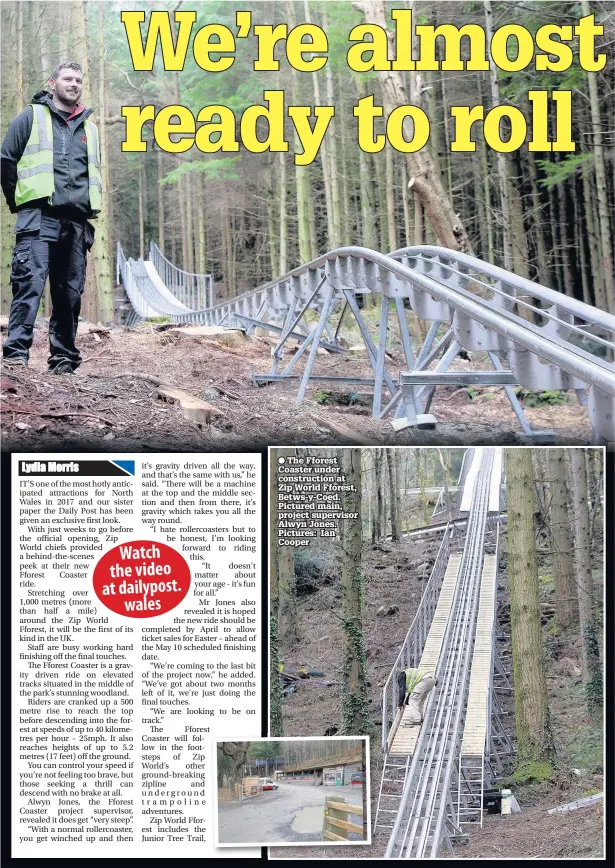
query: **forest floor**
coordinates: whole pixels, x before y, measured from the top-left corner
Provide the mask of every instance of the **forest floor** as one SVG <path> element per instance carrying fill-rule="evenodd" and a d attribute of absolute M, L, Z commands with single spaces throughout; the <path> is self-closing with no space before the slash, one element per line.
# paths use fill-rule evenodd
<path fill-rule="evenodd" d="M 439 388 L 430 411 L 439 419 L 436 430 L 407 429 L 396 434 L 388 422 L 371 419 L 371 396 L 352 393 L 353 387 L 335 386 L 329 395 L 310 385 L 304 405 L 296 407 L 297 380 L 258 387 L 252 383 L 252 373 L 265 373 L 271 365 L 272 338 L 251 337 L 235 332 L 208 339 L 192 336 L 180 329 L 170 331 L 167 325 L 101 328 L 80 322 L 78 342 L 84 361 L 74 376 L 57 376 L 47 373 L 47 322 L 37 321 L 29 368 L 2 371 L 3 449 L 15 451 L 63 451 L 73 449 L 96 451 L 205 451 L 274 445 L 354 443 L 408 445 L 455 444 L 527 444 L 503 390 Z M 587 413 L 572 396 L 570 403 L 526 409 L 528 418 L 536 429 L 553 428 L 562 444 L 587 443 L 591 432 Z M 218 411 L 209 422 L 195 421 L 176 404 L 160 397 L 156 379 L 213 405 Z M 365 353 L 351 352 L 342 356 L 325 354 L 316 360 L 317 374 L 371 376 Z M 391 358 L 391 371 L 405 369 L 401 354 Z M 452 368 L 481 367 L 476 358 L 470 363 L 457 359 Z"/>
<path fill-rule="evenodd" d="M 509 785 L 522 808 L 519 814 L 507 816 L 484 814 L 483 829 L 472 829 L 467 842 L 455 847 L 457 858 L 523 858 L 601 858 L 604 820 L 602 804 L 569 813 L 547 814 L 548 809 L 603 790 L 603 729 L 600 721 L 592 722 L 587 716 L 580 669 L 581 646 L 578 634 L 557 634 L 549 617 L 543 618 L 550 708 L 558 766 L 554 780 L 521 782 L 505 777 L 499 785 Z M 380 742 L 382 688 L 418 606 L 424 582 L 429 575 L 439 544 L 439 534 L 433 540 L 385 542 L 364 549 L 363 562 L 365 585 L 364 629 L 368 660 L 369 701 L 376 734 L 370 739 L 371 821 L 373 825 L 383 764 Z M 338 578 L 330 558 L 317 591 L 298 597 L 298 642 L 279 645 L 284 664 L 295 666 L 304 664 L 323 671 L 335 684 L 328 687 L 302 680 L 295 694 L 284 699 L 284 736 L 332 735 L 340 725 L 340 688 L 342 660 L 342 633 L 338 614 L 341 603 Z M 271 850 L 272 858 L 336 858 L 336 847 L 320 847 Z M 344 849 L 344 858 L 380 858 L 384 853 L 388 836 L 380 829 L 366 849 L 355 847 Z M 548 612 L 554 598 L 554 584 L 548 556 L 539 555 L 541 602 Z M 506 608 L 506 537 L 501 538 L 499 584 L 501 597 Z M 398 607 L 398 611 L 384 618 L 376 613 L 381 605 Z M 510 717 L 505 725 L 513 739 L 514 718 Z M 601 581 L 597 570 L 594 580 Z"/>

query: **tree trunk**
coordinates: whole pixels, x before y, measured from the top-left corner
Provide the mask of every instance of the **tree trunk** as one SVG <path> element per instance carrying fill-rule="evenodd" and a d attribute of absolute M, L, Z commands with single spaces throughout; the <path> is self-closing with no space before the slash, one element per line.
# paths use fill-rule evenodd
<path fill-rule="evenodd" d="M 357 231 L 353 232 L 353 221 L 351 209 L 349 189 L 350 183 L 349 179 L 350 161 L 348 141 L 349 137 L 343 125 L 340 131 L 340 174 L 335 174 L 332 167 L 332 178 L 337 177 L 341 197 L 340 214 L 340 244 L 353 244 L 357 239 Z M 343 94 L 339 88 L 340 94 L 340 114 L 347 109 Z M 356 220 L 356 227 L 360 226 L 360 221 Z M 353 196 L 353 203 L 356 202 L 356 196 Z M 327 64 L 326 69 L 330 69 L 330 64 Z"/>
<path fill-rule="evenodd" d="M 280 205 L 279 218 L 279 272 L 278 276 L 283 276 L 288 270 L 288 234 L 287 201 L 286 156 L 283 152 L 279 152 L 278 158 L 280 163 L 279 184 L 280 195 L 279 196 Z"/>
<path fill-rule="evenodd" d="M 416 454 L 416 458 L 417 480 L 420 491 L 423 510 L 424 524 L 427 525 L 429 521 L 429 505 L 427 497 L 426 488 L 427 456 L 427 449 L 420 449 Z"/>
<path fill-rule="evenodd" d="M 91 264 L 89 269 L 91 295 L 87 309 L 87 314 L 90 318 L 110 322 L 113 317 L 113 300 L 108 243 L 108 218 L 107 214 L 108 200 L 103 199 L 102 209 L 95 222 L 95 240 L 90 256 Z M 89 55 L 86 22 L 86 6 L 83 0 L 77 0 L 73 4 L 72 28 L 76 50 L 76 57 L 82 65 L 84 82 L 83 101 L 88 106 L 92 105 Z M 99 106 L 95 114 L 95 119 L 100 133 L 101 120 L 104 128 L 104 104 Z M 102 155 L 102 138 L 101 140 L 101 157 Z M 98 48 L 100 58 L 100 44 Z"/>
<path fill-rule="evenodd" d="M 308 166 L 295 165 L 297 216 L 297 224 L 299 265 L 311 261 L 312 255 L 309 210 L 311 206 L 309 199 Z M 298 72 L 291 66 L 291 86 L 293 105 L 300 105 Z M 295 20 L 294 3 L 290 0 L 286 0 L 286 13 L 290 30 L 295 27 Z M 295 144 L 294 153 L 301 153 L 302 147 L 295 128 L 294 138 Z"/>
<path fill-rule="evenodd" d="M 329 141 L 327 145 L 327 151 L 329 158 L 329 169 L 328 174 L 330 179 L 331 193 L 332 223 L 332 232 L 331 243 L 333 248 L 339 247 L 342 242 L 342 207 L 338 168 L 337 149 L 337 125 L 334 116 L 330 123 Z M 331 106 L 337 104 L 334 98 L 333 77 L 331 62 L 325 66 L 325 76 L 327 95 L 327 104 Z M 326 33 L 328 26 L 328 18 L 326 4 L 323 4 L 323 26 Z M 344 243 L 349 242 L 346 237 Z"/>
<path fill-rule="evenodd" d="M 186 174 L 184 180 L 184 192 L 186 220 L 186 236 L 187 256 L 185 261 L 183 267 L 187 272 L 194 273 L 194 230 L 193 223 L 192 192 L 194 184 L 194 180 L 190 175 Z"/>
<path fill-rule="evenodd" d="M 20 1 L 15 3 L 17 17 L 16 24 L 16 99 L 17 103 L 16 108 L 18 113 L 22 111 L 24 107 L 24 88 L 23 65 L 23 14 L 24 6 Z"/>
<path fill-rule="evenodd" d="M 142 260 L 145 255 L 145 242 L 144 219 L 144 193 L 143 189 L 144 185 L 143 174 L 143 170 L 141 158 L 139 156 L 138 175 L 138 212 L 139 234 L 139 256 Z"/>
<path fill-rule="evenodd" d="M 379 450 L 379 459 L 378 496 L 377 500 L 379 512 L 379 523 L 381 534 L 381 538 L 385 538 L 387 534 L 387 517 L 386 480 L 387 470 L 386 461 L 383 450 Z"/>
<path fill-rule="evenodd" d="M 451 249 L 472 253 L 471 247 L 464 225 L 455 213 L 452 203 L 447 195 L 428 149 L 424 148 L 414 153 L 405 155 L 410 178 L 409 185 L 420 199 L 435 235 L 442 245 Z M 387 116 L 397 107 L 409 103 L 402 72 L 391 70 L 377 73 L 381 85 L 385 112 Z M 367 20 L 385 29 L 388 25 L 384 0 L 364 0 L 356 6 L 362 9 Z M 407 117 L 403 125 L 404 137 L 409 141 L 412 137 L 412 121 Z M 389 33 L 389 40 L 393 43 L 393 34 Z"/>
<path fill-rule="evenodd" d="M 527 157 L 531 187 L 532 207 L 532 220 L 535 230 L 535 234 L 537 257 L 537 262 L 536 266 L 538 281 L 545 286 L 551 286 L 551 279 L 548 268 L 545 238 L 542 223 L 542 207 L 538 183 L 538 174 L 536 162 L 536 156 L 534 152 L 528 152 Z"/>
<path fill-rule="evenodd" d="M 161 183 L 164 177 L 163 152 L 160 148 L 157 148 L 157 180 L 158 224 L 158 246 L 164 255 L 165 249 L 165 223 L 164 200 L 164 185 Z"/>
<path fill-rule="evenodd" d="M 605 281 L 606 309 L 610 312 L 615 312 L 615 283 L 609 215 L 608 190 L 606 176 L 599 98 L 597 82 L 597 73 L 588 71 L 587 75 L 589 92 L 596 180 L 601 251 Z M 589 0 L 582 0 L 583 17 L 591 14 L 591 8 Z"/>
<path fill-rule="evenodd" d="M 573 574 L 572 548 L 570 543 L 571 529 L 568 514 L 568 493 L 566 483 L 565 454 L 561 449 L 546 449 L 548 461 L 550 495 L 551 493 L 549 525 L 552 551 L 556 598 L 556 625 L 563 630 L 578 620 L 578 604 Z"/>
<path fill-rule="evenodd" d="M 512 637 L 515 706 L 519 769 L 525 769 L 531 774 L 533 765 L 537 763 L 551 764 L 554 759 L 554 749 L 549 717 L 541 627 L 539 589 L 536 561 L 533 518 L 534 504 L 532 489 L 533 472 L 532 465 L 532 451 L 528 449 L 516 450 L 508 449 L 506 453 L 508 519 L 508 566 Z"/>
<path fill-rule="evenodd" d="M 248 748 L 251 742 L 219 742 L 218 744 L 223 754 L 230 757 L 233 763 L 233 771 L 232 778 L 234 784 L 240 782 L 242 777 L 241 770 L 246 763 Z"/>
<path fill-rule="evenodd" d="M 388 144 L 385 148 L 386 178 L 386 213 L 387 217 L 388 251 L 392 252 L 398 248 L 396 226 L 395 205 L 393 148 Z"/>
<path fill-rule="evenodd" d="M 179 207 L 179 211 L 181 231 L 181 256 L 182 260 L 179 267 L 183 270 L 187 270 L 188 250 L 187 244 L 188 240 L 187 235 L 187 218 L 185 206 L 184 186 L 187 179 L 185 174 L 179 175 L 177 186 L 177 204 Z"/>
<path fill-rule="evenodd" d="M 388 469 L 390 493 L 391 536 L 392 541 L 397 541 L 401 538 L 399 522 L 400 518 L 399 511 L 399 497 L 398 482 L 395 464 L 395 454 L 393 449 L 387 447 L 386 452 L 386 457 Z"/>
<path fill-rule="evenodd" d="M 332 189 L 330 173 L 329 144 L 332 140 L 325 136 L 320 147 L 320 157 L 325 197 L 325 203 L 327 226 L 327 245 L 328 249 L 332 249 L 336 246 L 332 196 Z M 320 97 L 320 88 L 319 84 L 318 73 L 314 72 L 313 77 L 314 103 L 316 107 L 322 105 Z M 311 23 L 310 13 L 308 0 L 304 0 L 304 15 L 306 23 Z M 329 136 L 334 135 L 329 129 Z"/>
<path fill-rule="evenodd" d="M 402 161 L 402 197 L 404 220 L 404 243 L 408 248 L 412 243 L 412 237 L 408 191 L 408 184 L 407 171 L 405 161 Z"/>
<path fill-rule="evenodd" d="M 575 522 L 575 557 L 580 629 L 582 642 L 582 658 L 583 678 L 585 682 L 587 703 L 590 714 L 596 713 L 602 706 L 602 679 L 600 666 L 598 630 L 595 617 L 594 592 L 591 565 L 591 544 L 587 478 L 585 449 L 574 448 L 570 450 L 574 496 Z"/>
<path fill-rule="evenodd" d="M 377 448 L 373 450 L 374 469 L 373 473 L 374 481 L 374 493 L 375 497 L 374 510 L 374 540 L 381 539 L 384 533 L 382 525 L 382 499 L 381 476 L 382 453 L 381 449 Z"/>
<path fill-rule="evenodd" d="M 496 156 L 497 162 L 497 169 L 502 215 L 503 256 L 504 268 L 508 270 L 513 270 L 513 249 L 511 233 L 511 216 L 508 174 L 508 165 L 507 154 L 503 152 L 497 152 Z M 500 96 L 497 67 L 489 51 L 491 98 L 491 108 L 500 105 Z M 485 16 L 485 29 L 487 36 L 487 42 L 490 47 L 493 37 L 493 18 L 491 0 L 483 0 Z"/>
<path fill-rule="evenodd" d="M 357 517 L 339 521 L 340 542 L 342 549 L 342 612 L 344 639 L 342 678 L 341 733 L 345 735 L 369 735 L 373 728 L 369 713 L 367 689 L 367 667 L 362 623 L 363 579 L 361 567 L 362 547 L 361 518 L 361 450 L 356 448 L 338 449 L 338 461 L 348 483 L 354 486 L 354 491 L 342 492 L 342 510 Z"/>
<path fill-rule="evenodd" d="M 0 272 L 1 314 L 8 314 L 10 309 L 12 294 L 10 275 L 12 268 L 12 253 L 15 242 L 15 237 L 13 233 L 15 222 L 15 216 L 11 214 L 3 196 L 0 196 L 0 222 L 1 244 Z M 1 92 L 0 105 L 0 115 L 2 130 L 6 130 L 12 120 L 16 110 L 21 89 L 18 74 L 15 81 L 11 81 L 6 74 L 0 77 Z M 20 3 L 15 3 L 12 8 L 11 27 L 3 15 L 3 25 L 1 33 L 1 49 L 3 61 L 7 63 L 15 61 L 16 57 L 15 51 L 18 41 L 18 18 L 22 12 Z"/>
<path fill-rule="evenodd" d="M 438 453 L 443 475 L 444 494 L 444 498 L 447 520 L 451 520 L 453 517 L 453 508 L 449 490 L 448 479 L 448 459 L 447 461 L 448 452 L 444 452 L 440 449 L 438 449 Z"/>
<path fill-rule="evenodd" d="M 511 240 L 513 248 L 513 271 L 519 276 L 529 279 L 529 252 L 524 219 L 524 213 L 522 193 L 522 172 L 517 155 L 513 154 L 511 161 L 515 169 L 514 175 L 509 180 L 509 187 L 512 194 L 510 198 Z M 529 319 L 529 310 L 521 308 L 519 312 L 525 318 Z"/>
<path fill-rule="evenodd" d="M 279 637 L 287 646 L 298 641 L 297 618 L 297 605 L 296 582 L 293 551 L 291 547 L 283 546 L 278 553 L 279 597 Z"/>
<path fill-rule="evenodd" d="M 197 173 L 195 181 L 196 189 L 197 244 L 197 260 L 195 266 L 195 271 L 200 274 L 207 273 L 207 238 L 204 203 L 205 197 L 205 182 L 204 177 L 201 173 Z M 209 301 L 207 297 L 204 300 L 205 306 L 209 306 Z"/>
<path fill-rule="evenodd" d="M 267 211 L 267 240 L 269 253 L 270 275 L 273 278 L 280 276 L 278 261 L 278 247 L 276 243 L 277 229 L 275 223 L 275 215 L 274 211 L 275 205 L 275 194 L 274 165 L 269 168 L 268 176 L 269 186 L 266 205 Z"/>

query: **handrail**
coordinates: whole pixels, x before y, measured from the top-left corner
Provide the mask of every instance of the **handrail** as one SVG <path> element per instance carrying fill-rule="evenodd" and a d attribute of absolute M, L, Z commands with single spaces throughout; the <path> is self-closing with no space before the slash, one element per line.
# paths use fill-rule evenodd
<path fill-rule="evenodd" d="M 419 605 L 386 681 L 382 690 L 382 749 L 383 755 L 387 753 L 389 732 L 395 717 L 396 707 L 396 685 L 393 677 L 400 668 L 416 667 L 423 650 L 433 612 L 437 603 L 437 597 L 443 580 L 450 551 L 450 542 L 455 529 L 448 522 L 429 578 L 424 590 Z"/>
<path fill-rule="evenodd" d="M 156 243 L 152 241 L 150 244 L 149 255 L 150 260 L 167 288 L 177 296 L 180 301 L 192 310 L 200 308 L 207 309 L 213 307 L 213 275 L 206 273 L 192 273 L 179 268 L 169 261 L 164 255 Z M 208 308 L 203 307 L 208 304 Z"/>

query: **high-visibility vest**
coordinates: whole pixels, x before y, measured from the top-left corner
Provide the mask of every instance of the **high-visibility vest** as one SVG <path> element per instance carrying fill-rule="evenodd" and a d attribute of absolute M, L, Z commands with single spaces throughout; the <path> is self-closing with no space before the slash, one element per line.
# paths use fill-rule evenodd
<path fill-rule="evenodd" d="M 410 668 L 405 670 L 405 679 L 406 693 L 410 694 L 422 679 L 425 673 L 417 669 Z"/>
<path fill-rule="evenodd" d="M 17 165 L 17 182 L 15 194 L 15 201 L 17 206 L 46 197 L 51 205 L 55 187 L 53 165 L 53 133 L 51 112 L 47 106 L 40 104 L 31 104 L 33 115 L 31 133 L 21 158 Z M 100 146 L 97 127 L 87 118 L 84 122 L 85 129 L 88 166 L 90 208 L 94 212 L 100 212 L 102 205 L 102 178 L 100 162 Z"/>

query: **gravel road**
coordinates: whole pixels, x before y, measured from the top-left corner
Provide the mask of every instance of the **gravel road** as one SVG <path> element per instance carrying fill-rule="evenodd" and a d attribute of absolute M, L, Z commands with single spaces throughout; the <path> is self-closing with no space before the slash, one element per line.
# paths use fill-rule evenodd
<path fill-rule="evenodd" d="M 296 843 L 322 841 L 325 796 L 333 795 L 343 797 L 347 803 L 361 805 L 363 801 L 362 787 L 356 786 L 316 787 L 309 783 L 288 782 L 281 783 L 278 790 L 268 791 L 239 803 L 218 803 L 218 841 L 222 844 L 273 844 L 285 842 Z M 359 823 L 360 819 L 355 815 L 350 816 L 351 823 Z"/>

